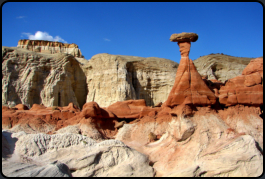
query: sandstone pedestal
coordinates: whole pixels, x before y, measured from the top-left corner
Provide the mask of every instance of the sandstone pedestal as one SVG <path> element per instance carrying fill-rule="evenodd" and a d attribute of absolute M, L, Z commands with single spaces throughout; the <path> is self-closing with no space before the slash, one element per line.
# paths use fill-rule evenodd
<path fill-rule="evenodd" d="M 189 42 L 194 42 L 198 39 L 198 35 L 194 33 L 183 33 L 179 34 L 173 34 L 169 39 L 174 42 L 178 42 L 180 49 L 181 57 L 180 64 L 177 71 L 174 85 L 164 105 L 172 108 L 177 105 L 183 104 L 199 106 L 210 106 L 216 104 L 216 98 L 214 94 L 207 86 L 202 79 L 200 75 L 196 69 L 191 59 L 189 59 L 189 54 L 191 43 Z"/>

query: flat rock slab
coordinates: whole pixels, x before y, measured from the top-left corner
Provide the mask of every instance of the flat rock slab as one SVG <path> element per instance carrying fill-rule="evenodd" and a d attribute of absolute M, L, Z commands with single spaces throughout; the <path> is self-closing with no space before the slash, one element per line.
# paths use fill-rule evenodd
<path fill-rule="evenodd" d="M 176 34 L 172 34 L 170 38 L 170 41 L 175 42 L 196 42 L 198 38 L 198 34 L 194 33 L 190 33 L 182 32 L 183 33 Z"/>

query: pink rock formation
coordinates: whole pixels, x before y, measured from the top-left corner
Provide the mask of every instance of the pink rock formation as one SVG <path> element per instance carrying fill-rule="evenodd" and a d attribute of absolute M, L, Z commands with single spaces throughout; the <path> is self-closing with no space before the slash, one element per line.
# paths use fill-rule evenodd
<path fill-rule="evenodd" d="M 147 108 L 146 103 L 144 99 L 139 99 L 141 100 L 129 100 L 115 103 L 106 108 L 106 109 L 114 114 L 119 118 L 139 118 L 148 114 L 153 111 L 157 111 L 159 109 L 148 107 Z"/>
<path fill-rule="evenodd" d="M 13 108 L 16 108 L 18 110 L 29 110 L 29 109 L 26 105 L 22 104 L 18 104 Z"/>
<path fill-rule="evenodd" d="M 191 44 L 189 43 L 192 41 L 194 42 L 198 39 L 197 34 L 191 33 L 182 33 L 177 35 L 173 34 L 170 39 L 170 40 L 174 42 L 178 42 L 179 48 L 180 46 L 181 58 L 180 63 L 177 71 L 174 85 L 166 101 L 163 105 L 165 106 L 172 107 L 182 104 L 192 104 L 198 106 L 205 106 L 212 105 L 216 103 L 216 98 L 214 94 L 207 86 L 202 79 L 200 75 L 196 69 L 191 59 L 189 59 L 189 53 Z"/>
<path fill-rule="evenodd" d="M 259 73 L 262 77 L 263 79 L 263 58 L 255 58 L 257 59 L 252 59 L 245 69 L 243 70 L 242 75 L 248 75 L 256 72 L 260 72 Z"/>
<path fill-rule="evenodd" d="M 91 102 L 84 104 L 84 105 L 81 113 L 82 117 L 88 118 L 89 117 L 96 117 L 101 115 L 101 113 L 99 105 L 95 102 Z"/>
<path fill-rule="evenodd" d="M 219 102 L 224 105 L 227 106 L 238 105 L 236 104 L 251 105 L 258 106 L 263 105 L 263 84 L 262 80 L 263 76 L 263 58 L 252 59 L 251 61 L 247 67 L 243 70 L 242 75 L 240 75 L 227 81 L 224 86 L 221 87 L 219 91 L 220 95 L 219 96 Z"/>

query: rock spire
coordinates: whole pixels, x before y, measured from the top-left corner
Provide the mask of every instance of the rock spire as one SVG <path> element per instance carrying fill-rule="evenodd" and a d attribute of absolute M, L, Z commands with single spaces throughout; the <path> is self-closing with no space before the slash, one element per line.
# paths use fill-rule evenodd
<path fill-rule="evenodd" d="M 196 106 L 208 106 L 212 105 L 216 103 L 216 98 L 214 94 L 207 86 L 202 79 L 191 59 L 189 59 L 189 55 L 191 43 L 189 42 L 194 42 L 198 39 L 198 35 L 194 33 L 186 33 L 185 32 L 178 34 L 171 34 L 170 41 L 174 42 L 178 42 L 179 48 L 180 48 L 181 58 L 179 66 L 176 75 L 175 82 L 171 91 L 165 103 L 166 106 L 171 107 L 182 104 L 192 104 Z"/>

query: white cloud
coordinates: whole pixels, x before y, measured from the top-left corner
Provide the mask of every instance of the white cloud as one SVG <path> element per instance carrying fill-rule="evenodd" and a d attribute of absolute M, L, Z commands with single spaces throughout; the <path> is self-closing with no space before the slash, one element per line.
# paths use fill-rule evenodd
<path fill-rule="evenodd" d="M 25 16 L 19 16 L 15 18 L 20 19 L 27 17 Z"/>
<path fill-rule="evenodd" d="M 102 38 L 106 41 L 112 41 L 110 39 L 104 38 Z"/>
<path fill-rule="evenodd" d="M 22 35 L 24 35 L 28 37 L 28 39 L 33 40 L 42 40 L 55 41 L 59 41 L 64 43 L 68 43 L 65 40 L 58 36 L 53 37 L 53 36 L 50 35 L 46 32 L 38 31 L 34 34 L 36 35 L 32 35 L 31 33 L 27 33 L 23 32 Z"/>

